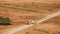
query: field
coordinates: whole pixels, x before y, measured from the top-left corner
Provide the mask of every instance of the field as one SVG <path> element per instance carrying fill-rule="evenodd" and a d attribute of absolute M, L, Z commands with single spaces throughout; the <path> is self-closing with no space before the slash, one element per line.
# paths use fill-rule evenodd
<path fill-rule="evenodd" d="M 25 30 L 20 31 L 15 33 L 16 34 L 28 34 L 26 33 L 31 34 L 60 34 L 60 26 L 59 28 L 60 24 L 59 21 L 60 23 L 60 17 L 59 19 L 60 16 L 56 16 L 58 17 L 55 17 L 46 21 L 43 22 L 43 23 L 35 25 L 32 27 Z"/>
<path fill-rule="evenodd" d="M 27 20 L 33 19 L 36 20 L 40 19 L 48 15 L 59 11 L 60 9 L 60 2 L 47 2 L 49 3 L 41 2 L 27 2 L 29 1 L 25 2 L 19 2 L 19 3 L 15 1 L 16 2 L 12 1 L 14 2 L 9 1 L 11 2 L 0 1 L 0 16 L 2 16 L 4 18 L 9 17 L 11 21 L 12 25 L 6 26 L 8 25 L 0 25 L 0 32 L 1 34 L 4 33 L 5 30 L 8 29 L 16 27 L 21 25 L 25 25 Z M 13 33 L 16 34 L 60 34 L 60 16 L 56 16 L 56 17 L 50 19 L 43 22 L 39 24 L 33 24 L 35 25 L 30 28 L 20 31 Z"/>

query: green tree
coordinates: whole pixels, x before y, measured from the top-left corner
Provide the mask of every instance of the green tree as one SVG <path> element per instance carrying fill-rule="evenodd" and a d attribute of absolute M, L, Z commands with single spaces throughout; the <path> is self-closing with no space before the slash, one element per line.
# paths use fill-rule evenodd
<path fill-rule="evenodd" d="M 3 18 L 4 17 L 0 16 L 0 24 L 2 22 Z"/>

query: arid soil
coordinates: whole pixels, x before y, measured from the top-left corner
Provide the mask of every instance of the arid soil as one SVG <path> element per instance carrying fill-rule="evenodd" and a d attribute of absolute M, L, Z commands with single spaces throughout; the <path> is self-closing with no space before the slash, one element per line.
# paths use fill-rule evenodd
<path fill-rule="evenodd" d="M 59 28 L 60 24 L 60 16 L 56 16 L 58 17 L 55 17 L 51 19 L 48 20 L 36 25 L 36 24 L 32 27 L 21 31 L 14 33 L 17 34 L 24 34 L 28 33 L 29 34 L 60 34 L 60 26 Z"/>
<path fill-rule="evenodd" d="M 36 20 L 36 19 L 39 19 L 45 17 L 46 15 L 52 14 L 52 13 L 57 12 L 60 9 L 60 4 L 59 1 L 56 3 L 55 1 L 54 3 L 40 3 L 40 2 L 20 2 L 20 3 L 18 3 L 15 1 L 15 2 L 11 2 L 9 1 L 10 2 L 0 1 L 0 16 L 3 16 L 5 18 L 5 17 L 9 17 L 11 21 L 12 25 L 9 26 L 5 26 L 4 25 L 2 26 L 2 25 L 0 25 L 0 32 L 3 32 L 5 29 L 8 29 L 13 27 L 16 27 L 20 25 L 24 25 L 24 24 L 27 24 L 25 23 L 27 20 L 34 19 Z M 38 31 L 39 29 L 41 29 L 41 30 L 49 30 L 49 32 L 51 34 L 53 33 L 53 34 L 55 33 L 58 34 L 59 31 L 60 31 L 60 28 L 59 27 L 60 25 L 59 25 L 60 23 L 59 23 L 60 21 L 59 21 L 60 19 L 59 16 L 55 18 L 48 20 L 46 22 L 43 22 L 42 24 L 38 24 L 28 29 L 24 30 L 20 32 L 17 32 L 15 34 L 25 34 L 26 32 L 29 32 L 29 34 L 46 34 L 44 31 L 42 32 L 42 31 L 40 32 L 40 31 Z M 55 24 L 55 22 L 57 23 L 58 22 L 58 24 Z M 33 28 L 36 28 L 36 30 L 33 29 Z M 52 20 L 50 21 L 50 20 Z M 38 29 L 38 28 L 40 28 Z M 57 19 L 57 20 L 56 19 Z M 32 29 L 33 29 L 33 30 Z M 37 30 L 37 31 L 36 31 Z M 52 32 L 52 33 L 51 32 Z M 47 34 L 48 34 L 48 33 Z"/>

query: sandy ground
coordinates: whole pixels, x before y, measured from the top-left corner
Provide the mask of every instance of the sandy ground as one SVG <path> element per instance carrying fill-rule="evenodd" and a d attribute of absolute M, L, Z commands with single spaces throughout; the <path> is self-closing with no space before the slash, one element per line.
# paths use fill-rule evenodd
<path fill-rule="evenodd" d="M 48 34 L 45 32 L 44 31 L 50 32 L 48 33 L 50 34 L 54 33 L 57 34 L 60 32 L 60 26 L 59 28 L 60 25 L 48 24 L 41 24 L 43 25 L 40 24 L 38 25 L 36 25 L 36 28 L 35 26 L 31 28 L 21 31 L 14 33 L 17 34 L 25 34 L 27 31 L 29 34 L 33 34 L 31 33 L 36 34 Z M 33 28 L 35 28 L 38 30 L 33 30 Z M 40 30 L 45 30 L 43 31 L 38 31 Z"/>
<path fill-rule="evenodd" d="M 35 25 L 33 27 L 15 33 L 15 34 L 25 34 L 28 33 L 28 34 L 59 34 L 60 31 L 60 27 L 59 27 L 60 25 L 59 25 L 60 23 L 59 23 L 60 22 L 58 18 L 59 18 L 59 16 L 56 17 L 43 22 L 43 23 L 40 23 L 40 24 Z M 50 21 L 52 21 L 52 23 Z M 54 19 L 57 19 L 57 20 Z M 52 20 L 55 20 L 55 21 Z M 56 21 L 56 22 L 55 21 Z"/>
<path fill-rule="evenodd" d="M 18 6 L 23 6 L 24 4 L 28 4 L 28 7 L 29 9 L 34 9 L 37 10 L 37 12 L 29 12 L 25 10 L 16 10 L 16 9 L 11 9 L 11 8 L 4 8 L 4 7 L 0 7 L 0 16 L 6 17 L 9 16 L 10 19 L 11 19 L 12 23 L 14 24 L 10 26 L 0 26 L 0 33 L 3 32 L 5 29 L 8 29 L 13 27 L 16 27 L 20 25 L 24 25 L 27 19 L 28 20 L 28 19 L 39 19 L 39 18 L 45 17 L 46 15 L 56 12 L 56 10 L 59 10 L 59 8 L 54 8 L 53 11 L 46 10 L 45 8 L 44 9 L 43 8 L 42 9 L 40 7 L 42 7 L 42 6 L 52 6 L 53 7 L 54 5 L 50 5 L 54 3 L 59 3 L 60 2 L 60 0 L 57 0 L 57 2 L 55 0 L 51 0 L 53 2 L 50 4 L 50 3 L 48 4 L 41 3 L 39 4 L 39 3 L 34 3 L 38 5 L 36 7 L 32 6 L 32 3 L 29 2 L 26 2 L 25 3 L 23 2 L 22 4 L 21 2 L 20 3 L 16 1 L 14 2 L 14 0 L 11 1 L 11 0 L 9 0 L 8 1 L 6 0 L 6 1 L 1 2 L 2 0 L 0 0 L 0 5 L 3 5 L 7 3 L 7 4 L 11 4 L 11 5 L 18 5 Z M 51 30 L 51 33 L 52 31 L 59 32 L 60 30 L 59 27 L 60 25 L 55 25 L 55 24 L 47 24 L 47 23 L 45 24 L 45 23 L 41 25 L 36 25 L 36 26 L 33 26 L 39 28 L 37 26 L 39 26 L 40 27 L 41 26 L 42 27 L 42 29 L 45 29 L 45 28 L 48 29 L 50 31 Z M 33 32 L 34 34 L 38 33 L 38 34 L 45 34 L 45 33 L 41 32 L 42 33 L 36 32 L 36 31 L 33 32 L 34 31 L 29 28 L 29 30 L 27 29 L 27 30 L 23 30 L 24 31 L 18 32 L 14 34 L 25 34 L 26 31 L 31 32 L 32 33 Z M 54 22 L 56 19 L 53 19 Z M 45 2 L 41 0 L 41 2 Z M 50 8 L 51 10 L 52 8 Z M 58 19 L 57 21 L 59 21 Z M 44 25 L 46 25 L 45 27 Z M 47 0 L 46 0 L 47 3 Z M 24 8 L 24 7 L 21 7 Z M 42 4 L 40 5 L 40 4 Z M 51 26 L 53 26 L 51 27 Z M 56 29 L 58 29 L 56 30 Z M 37 8 L 36 8 L 37 7 Z M 49 8 L 49 7 L 48 7 Z M 41 10 L 40 9 L 41 9 Z M 58 18 L 59 19 L 59 18 Z M 32 27 L 33 28 L 33 27 Z M 59 31 L 58 31 L 59 30 Z M 57 34 L 57 33 L 56 34 Z"/>
<path fill-rule="evenodd" d="M 18 31 L 23 31 L 21 30 L 26 29 L 34 25 L 23 25 L 21 26 L 20 26 L 13 28 L 10 29 L 5 32 L 7 34 L 13 34 Z M 52 14 L 51 14 L 42 19 L 41 19 L 35 23 L 38 24 L 36 23 L 40 24 L 38 23 L 42 24 L 40 23 L 42 22 L 49 19 L 60 15 L 60 11 L 57 12 Z M 4 33 L 4 32 L 3 31 L 3 33 Z"/>

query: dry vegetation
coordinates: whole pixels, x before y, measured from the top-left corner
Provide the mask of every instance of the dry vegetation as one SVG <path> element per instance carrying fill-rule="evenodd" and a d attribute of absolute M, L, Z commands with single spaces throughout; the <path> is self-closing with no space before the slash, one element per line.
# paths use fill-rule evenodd
<path fill-rule="evenodd" d="M 3 18 L 8 17 L 9 17 L 11 21 L 11 22 L 13 25 L 6 27 L 8 26 L 1 26 L 0 24 L 0 29 L 3 29 L 1 30 L 10 28 L 14 27 L 25 24 L 26 20 L 33 19 L 37 19 L 42 18 L 49 14 L 51 14 L 55 12 L 60 9 L 60 3 L 47 3 L 33 2 L 24 2 L 26 3 L 21 2 L 17 4 L 13 3 L 10 3 L 0 2 L 0 16 L 5 17 Z M 60 34 L 60 26 L 59 28 L 60 24 L 60 16 L 53 18 L 49 20 L 43 22 L 43 23 L 35 25 L 32 27 L 28 29 L 24 30 L 20 32 L 16 32 L 15 34 Z M 1 31 L 0 30 L 0 32 L 1 32 Z"/>
<path fill-rule="evenodd" d="M 60 26 L 59 28 L 60 24 L 60 23 L 59 19 L 60 21 L 60 16 L 56 16 L 58 17 L 55 17 L 46 21 L 43 22 L 39 24 L 33 26 L 33 27 L 20 31 L 15 33 L 16 34 L 60 34 Z"/>

